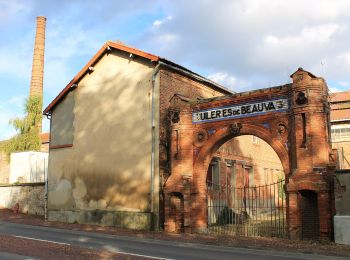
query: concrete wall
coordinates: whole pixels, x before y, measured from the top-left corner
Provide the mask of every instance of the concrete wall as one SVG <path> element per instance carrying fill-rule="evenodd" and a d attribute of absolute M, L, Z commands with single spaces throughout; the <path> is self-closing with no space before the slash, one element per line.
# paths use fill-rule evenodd
<path fill-rule="evenodd" d="M 30 151 L 28 152 L 20 152 L 11 154 L 10 168 L 10 174 L 9 183 L 30 183 L 45 182 L 47 172 L 48 158 L 48 153 Z"/>
<path fill-rule="evenodd" d="M 20 212 L 28 214 L 37 215 L 44 215 L 44 204 L 45 206 L 44 197 L 44 184 L 43 183 L 39 184 L 28 184 L 6 185 L 0 185 L 0 208 L 7 208 L 12 209 L 16 203 L 19 203 L 19 208 Z"/>
<path fill-rule="evenodd" d="M 335 242 L 337 243 L 350 245 L 350 171 L 342 174 L 337 174 L 337 181 L 335 187 L 336 187 L 335 194 L 335 198 L 336 216 L 334 216 L 334 228 Z"/>
<path fill-rule="evenodd" d="M 68 221 L 68 217 L 79 223 L 89 223 L 113 225 L 121 225 L 130 215 L 115 212 L 134 212 L 134 216 L 139 219 L 137 228 L 149 228 L 150 197 L 151 187 L 150 183 L 151 157 L 151 137 L 152 75 L 155 67 L 150 61 L 139 58 L 131 58 L 126 54 L 115 51 L 103 57 L 94 67 L 94 71 L 87 75 L 78 83 L 78 87 L 65 98 L 53 111 L 52 117 L 51 148 L 55 145 L 65 145 L 73 135 L 72 147 L 57 149 L 50 149 L 49 163 L 48 188 L 49 192 L 48 197 L 49 219 L 54 220 Z M 159 176 L 158 169 L 158 156 L 156 156 L 155 176 Z M 69 129 L 66 135 L 59 126 L 64 121 L 64 128 Z M 110 212 L 115 220 L 102 220 L 107 217 Z M 155 91 L 159 93 L 159 79 L 155 85 Z M 155 122 L 158 122 L 158 110 L 155 110 Z M 155 178 L 156 187 L 158 187 L 159 180 Z M 158 146 L 156 146 L 156 155 L 158 155 Z M 75 103 L 73 111 L 71 104 Z"/>
<path fill-rule="evenodd" d="M 5 184 L 9 183 L 10 177 L 10 162 L 7 157 L 5 153 L 2 151 L 0 151 L 0 184 Z M 49 140 L 45 140 L 44 142 L 42 139 L 42 143 L 40 151 L 46 153 L 48 153 L 49 149 Z"/>
<path fill-rule="evenodd" d="M 336 211 L 336 215 L 349 216 L 350 216 L 350 169 L 347 173 L 339 174 L 336 175 L 337 181 L 336 187 L 339 187 L 340 191 L 336 191 L 335 203 Z"/>

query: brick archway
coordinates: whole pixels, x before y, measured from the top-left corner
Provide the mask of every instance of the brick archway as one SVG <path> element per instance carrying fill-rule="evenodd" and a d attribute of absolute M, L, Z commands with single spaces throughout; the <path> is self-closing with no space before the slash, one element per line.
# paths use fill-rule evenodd
<path fill-rule="evenodd" d="M 320 237 L 329 237 L 331 233 L 330 219 L 332 215 L 331 209 L 329 176 L 333 174 L 335 162 L 331 160 L 332 154 L 329 138 L 329 120 L 328 89 L 325 81 L 299 68 L 292 76 L 293 83 L 282 86 L 198 101 L 191 101 L 181 96 L 174 96 L 171 102 L 169 113 L 171 137 L 170 151 L 171 165 L 171 174 L 164 189 L 166 197 L 175 192 L 179 193 L 184 199 L 184 231 L 205 231 L 207 227 L 206 173 L 211 159 L 216 150 L 227 141 L 237 136 L 244 135 L 254 135 L 266 141 L 278 155 L 283 166 L 286 177 L 287 207 L 287 219 L 290 238 L 301 238 L 301 223 L 300 204 L 298 200 L 299 191 L 307 189 L 314 190 L 319 195 L 317 204 L 326 206 L 320 207 Z M 167 231 L 170 224 L 168 220 L 167 205 L 165 205 L 165 227 Z"/>
<path fill-rule="evenodd" d="M 269 132 L 265 127 L 254 125 L 247 123 L 243 123 L 241 126 L 240 133 L 238 134 L 230 132 L 230 124 L 225 128 L 221 128 L 215 133 L 211 136 L 210 140 L 203 145 L 194 161 L 194 168 L 195 172 L 201 172 L 203 168 L 206 171 L 213 156 L 215 152 L 219 147 L 232 138 L 244 135 L 253 135 L 263 140 L 271 146 L 278 156 L 282 164 L 285 174 L 288 175 L 290 171 L 289 170 L 289 160 L 288 151 L 282 141 L 278 139 L 278 134 L 274 135 Z M 197 173 L 198 180 L 205 181 L 205 176 Z"/>

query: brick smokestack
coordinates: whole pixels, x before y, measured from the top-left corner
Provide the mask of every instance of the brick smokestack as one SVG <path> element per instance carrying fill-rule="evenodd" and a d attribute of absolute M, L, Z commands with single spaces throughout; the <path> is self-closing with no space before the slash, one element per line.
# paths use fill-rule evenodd
<path fill-rule="evenodd" d="M 46 18 L 39 15 L 36 19 L 36 32 L 34 50 L 32 69 L 31 81 L 30 88 L 30 96 L 43 96 L 43 87 L 44 65 L 44 58 L 45 40 L 45 36 Z"/>
<path fill-rule="evenodd" d="M 32 71 L 30 87 L 30 96 L 39 96 L 43 101 L 43 89 L 44 67 L 44 60 L 45 42 L 45 38 L 46 18 L 42 16 L 38 16 L 36 19 L 36 32 L 33 58 Z M 42 130 L 42 121 L 38 124 L 39 134 Z M 42 106 L 40 109 L 42 110 Z"/>

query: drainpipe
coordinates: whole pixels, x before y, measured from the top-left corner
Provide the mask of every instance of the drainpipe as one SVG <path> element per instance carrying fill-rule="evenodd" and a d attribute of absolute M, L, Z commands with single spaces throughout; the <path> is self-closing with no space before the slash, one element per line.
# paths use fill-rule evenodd
<path fill-rule="evenodd" d="M 46 169 L 46 160 L 44 160 L 44 174 L 45 188 L 44 203 L 45 203 L 44 208 L 45 221 L 47 221 L 48 217 L 47 215 L 48 207 L 48 187 L 47 174 L 48 176 Z"/>
<path fill-rule="evenodd" d="M 155 165 L 155 143 L 156 141 L 155 130 L 156 125 L 155 120 L 155 113 L 156 109 L 155 104 L 155 95 L 156 97 L 155 90 L 155 82 L 157 74 L 158 74 L 160 65 L 158 64 L 155 68 L 152 74 L 152 90 L 151 97 L 152 101 L 151 106 L 151 121 L 152 133 L 152 137 L 151 166 L 151 176 L 150 181 L 151 183 L 150 188 L 151 196 L 150 201 L 150 205 L 152 216 L 151 215 L 152 221 L 152 226 L 154 225 L 153 221 L 154 205 L 154 185 Z"/>
<path fill-rule="evenodd" d="M 47 119 L 49 119 L 50 123 L 50 127 L 49 142 L 49 155 L 47 161 L 47 171 L 46 168 L 45 164 L 44 166 L 44 173 L 47 173 L 44 174 L 45 180 L 44 178 L 45 183 L 45 187 L 44 204 L 44 211 L 45 221 L 49 220 L 48 219 L 48 168 L 49 162 L 50 150 L 51 138 L 52 120 L 51 115 L 46 115 Z"/>

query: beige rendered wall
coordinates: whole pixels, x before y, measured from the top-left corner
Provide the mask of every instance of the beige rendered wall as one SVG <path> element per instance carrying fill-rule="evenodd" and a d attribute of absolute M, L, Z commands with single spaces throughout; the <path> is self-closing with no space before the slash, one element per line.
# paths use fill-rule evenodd
<path fill-rule="evenodd" d="M 337 149 L 338 159 L 338 163 L 339 169 L 350 169 L 350 136 L 349 134 L 350 124 L 342 122 L 338 122 L 340 123 L 332 123 L 331 127 L 332 131 L 332 147 L 333 149 Z"/>
<path fill-rule="evenodd" d="M 62 101 L 53 111 L 51 118 L 51 141 L 50 145 L 53 146 L 71 144 L 73 143 L 74 125 L 74 103 L 75 99 L 74 96 L 75 92 L 71 91 L 73 92 L 68 93 L 66 97 Z"/>
<path fill-rule="evenodd" d="M 69 221 L 88 222 L 85 216 L 72 216 L 72 212 L 92 211 L 93 218 L 90 222 L 113 224 L 118 220 L 118 216 L 108 215 L 108 212 L 150 212 L 150 207 L 151 131 L 151 119 L 152 75 L 154 71 L 154 66 L 150 61 L 139 58 L 132 58 L 122 53 L 112 52 L 101 59 L 94 67 L 94 71 L 90 74 L 86 74 L 68 98 L 74 98 L 74 102 L 69 100 L 68 104 L 74 103 L 73 115 L 67 116 L 71 109 L 69 105 L 64 106 L 65 101 L 53 110 L 51 140 L 52 144 L 62 144 L 69 140 L 69 132 L 65 137 L 59 126 L 55 126 L 55 122 L 69 121 L 70 127 L 65 123 L 64 127 L 74 130 L 71 148 L 55 149 L 50 149 L 48 198 L 49 218 Z M 159 79 L 155 85 L 155 91 L 159 93 Z M 158 176 L 158 163 L 156 162 L 155 176 Z M 102 216 L 95 210 L 107 212 Z M 156 110 L 156 123 L 158 120 L 158 111 Z M 156 155 L 159 148 L 156 144 Z"/>

